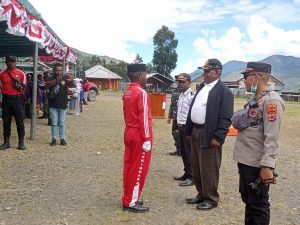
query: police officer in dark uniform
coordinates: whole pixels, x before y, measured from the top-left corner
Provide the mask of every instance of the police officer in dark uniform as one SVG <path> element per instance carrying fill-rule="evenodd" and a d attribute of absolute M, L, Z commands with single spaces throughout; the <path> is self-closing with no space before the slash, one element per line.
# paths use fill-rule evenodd
<path fill-rule="evenodd" d="M 175 90 L 173 92 L 171 98 L 171 102 L 169 110 L 168 118 L 167 123 L 170 124 L 172 120 L 172 135 L 174 140 L 174 144 L 176 148 L 176 151 L 168 153 L 171 155 L 176 155 L 180 156 L 181 154 L 180 146 L 179 141 L 179 129 L 177 123 L 177 107 L 178 99 L 180 94 L 180 90 L 178 87 L 178 82 L 177 80 L 178 76 L 175 76 L 175 80 L 177 84 L 177 86 Z"/>
<path fill-rule="evenodd" d="M 239 189 L 242 200 L 245 204 L 245 225 L 268 225 L 270 221 L 269 184 L 276 183 L 276 175 L 273 170 L 276 164 L 276 156 L 278 152 L 278 141 L 280 126 L 282 120 L 284 108 L 284 103 L 277 92 L 268 90 L 268 83 L 271 72 L 271 65 L 260 62 L 249 62 L 245 71 L 243 72 L 245 80 L 245 84 L 247 91 L 252 92 L 254 95 L 246 105 L 244 109 L 240 110 L 233 115 L 232 122 L 233 126 L 238 129 L 238 132 L 234 149 L 233 157 L 238 163 L 239 177 L 240 175 Z"/>
<path fill-rule="evenodd" d="M 16 122 L 19 142 L 18 143 L 18 150 L 25 150 L 24 138 L 25 134 L 25 129 L 23 120 L 24 120 L 24 90 L 18 90 L 14 85 L 12 79 L 15 79 L 24 89 L 26 85 L 26 77 L 23 71 L 16 68 L 16 56 L 7 56 L 5 60 L 5 64 L 7 65 L 7 69 L 0 73 L 0 78 L 2 85 L 2 90 L 3 96 L 2 105 L 3 131 L 4 143 L 0 146 L 0 150 L 5 150 L 10 148 L 10 144 L 11 126 L 12 116 L 14 117 Z"/>

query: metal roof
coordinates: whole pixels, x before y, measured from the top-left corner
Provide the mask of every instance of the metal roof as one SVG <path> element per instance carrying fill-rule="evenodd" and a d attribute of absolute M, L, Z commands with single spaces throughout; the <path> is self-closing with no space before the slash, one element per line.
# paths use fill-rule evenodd
<path fill-rule="evenodd" d="M 236 71 L 231 73 L 224 77 L 221 77 L 221 80 L 224 82 L 238 82 L 243 79 L 244 79 L 243 74 L 240 73 L 245 70 L 238 70 L 240 71 Z M 276 82 L 276 83 L 280 85 L 285 86 L 283 82 L 278 79 L 273 75 L 270 75 L 270 78 Z"/>
<path fill-rule="evenodd" d="M 34 48 L 35 42 L 30 40 L 25 36 L 12 35 L 6 32 L 8 28 L 8 22 L 5 18 L 3 22 L 1 19 L 1 13 L 0 15 L 0 57 L 4 57 L 8 55 L 14 55 L 18 57 L 26 57 L 34 55 Z M 47 29 L 51 34 L 63 47 L 67 47 L 69 53 L 65 56 L 67 61 L 69 61 L 68 57 L 71 53 L 72 56 L 76 55 L 71 48 L 67 46 L 51 28 L 42 17 L 40 13 L 32 6 L 28 0 L 16 0 L 9 3 L 14 4 L 20 4 L 30 15 L 39 20 L 40 20 Z M 38 56 L 45 56 L 54 55 L 46 53 L 45 47 L 38 48 Z M 75 60 L 71 59 L 73 61 Z M 1 9 L 1 4 L 0 7 Z"/>
<path fill-rule="evenodd" d="M 161 82 L 162 83 L 166 83 L 164 82 L 170 83 L 174 83 L 174 80 L 171 79 L 158 73 L 150 73 L 152 74 L 148 74 L 147 76 L 148 80 L 149 78 L 153 78 Z"/>
<path fill-rule="evenodd" d="M 95 66 L 85 71 L 85 77 L 88 78 L 108 79 L 113 79 L 122 80 L 123 78 L 115 73 L 109 70 L 102 66 L 98 65 Z"/>
<path fill-rule="evenodd" d="M 6 23 L 6 21 L 0 21 L 0 57 L 4 57 L 8 55 L 14 55 L 18 57 L 24 57 L 33 56 L 34 54 L 34 42 L 30 41 L 27 37 L 23 36 L 18 36 L 12 35 L 8 33 L 5 31 L 8 27 Z M 50 55 L 46 53 L 45 49 L 39 49 L 39 55 Z"/>

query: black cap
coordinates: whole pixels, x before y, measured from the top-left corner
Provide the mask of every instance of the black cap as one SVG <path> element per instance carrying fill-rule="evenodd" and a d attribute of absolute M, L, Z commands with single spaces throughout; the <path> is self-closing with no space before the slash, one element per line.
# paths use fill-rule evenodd
<path fill-rule="evenodd" d="M 12 61 L 16 62 L 16 57 L 12 55 L 8 56 L 6 56 L 5 61 L 5 62 Z"/>
<path fill-rule="evenodd" d="M 191 81 L 191 79 L 190 75 L 189 75 L 185 73 L 182 73 L 178 75 L 176 81 L 188 81 L 186 80 Z"/>
<path fill-rule="evenodd" d="M 220 61 L 218 59 L 212 58 L 213 59 L 209 59 L 205 62 L 204 66 L 200 67 L 197 68 L 201 69 L 206 69 L 204 70 L 211 69 L 222 69 L 222 65 Z"/>
<path fill-rule="evenodd" d="M 271 65 L 266 63 L 258 62 L 249 62 L 248 61 L 246 70 L 241 72 L 242 74 L 246 74 L 253 71 L 254 72 L 258 72 L 271 73 Z"/>
<path fill-rule="evenodd" d="M 128 64 L 127 67 L 127 71 L 128 73 L 137 72 L 146 72 L 146 65 L 144 64 Z"/>

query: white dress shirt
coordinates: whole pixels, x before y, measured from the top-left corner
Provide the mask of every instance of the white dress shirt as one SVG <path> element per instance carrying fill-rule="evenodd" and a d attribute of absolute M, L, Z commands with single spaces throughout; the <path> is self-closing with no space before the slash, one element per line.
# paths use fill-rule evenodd
<path fill-rule="evenodd" d="M 205 85 L 200 91 L 197 95 L 195 99 L 194 103 L 191 110 L 191 119 L 193 123 L 199 124 L 203 124 L 205 123 L 206 113 L 206 109 L 208 97 L 210 91 L 216 84 L 219 80 L 219 79 L 207 84 L 205 84 Z"/>
<path fill-rule="evenodd" d="M 187 118 L 189 110 L 192 100 L 194 96 L 194 93 L 192 89 L 190 88 L 180 94 L 178 101 L 177 116 L 177 123 L 183 125 L 187 124 L 186 123 Z"/>

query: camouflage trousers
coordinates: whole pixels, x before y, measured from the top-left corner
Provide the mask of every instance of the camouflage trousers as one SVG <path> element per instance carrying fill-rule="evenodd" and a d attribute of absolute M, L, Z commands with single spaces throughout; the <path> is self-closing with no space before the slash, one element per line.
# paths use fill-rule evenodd
<path fill-rule="evenodd" d="M 180 147 L 179 149 L 180 144 L 179 139 L 179 129 L 177 124 L 177 120 L 173 120 L 172 123 L 172 134 L 174 141 L 174 145 L 176 146 L 176 150 L 179 154 L 180 152 Z"/>
<path fill-rule="evenodd" d="M 50 118 L 49 108 L 48 95 L 48 91 L 46 91 L 44 92 L 43 105 L 43 115 L 47 117 L 48 118 Z"/>

